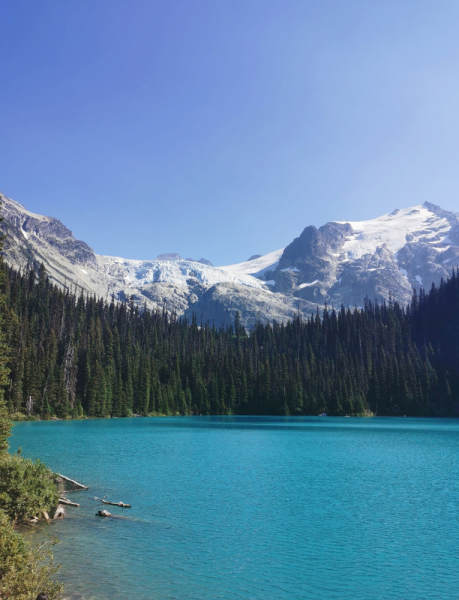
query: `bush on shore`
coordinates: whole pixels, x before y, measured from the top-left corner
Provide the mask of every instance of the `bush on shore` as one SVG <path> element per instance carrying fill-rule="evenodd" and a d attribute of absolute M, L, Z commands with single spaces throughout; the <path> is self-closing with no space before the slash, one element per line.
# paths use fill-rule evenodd
<path fill-rule="evenodd" d="M 15 531 L 11 522 L 6 513 L 0 509 L 0 599 L 5 600 L 34 600 L 38 592 L 46 592 L 50 600 L 58 600 L 64 587 L 51 579 L 59 568 L 54 566 L 51 551 L 53 543 L 46 543 L 39 546 L 32 546 L 26 542 L 22 535 Z"/>
<path fill-rule="evenodd" d="M 29 544 L 21 534 L 14 529 L 14 523 L 23 521 L 32 516 L 40 516 L 43 511 L 47 511 L 58 503 L 58 494 L 54 479 L 54 475 L 42 462 L 23 459 L 18 456 L 11 456 L 4 452 L 0 452 L 0 599 L 5 600 L 34 600 L 39 592 L 46 592 L 50 600 L 59 600 L 64 586 L 52 580 L 52 576 L 59 570 L 53 563 L 51 549 L 55 542 L 46 542 L 38 546 Z"/>
<path fill-rule="evenodd" d="M 40 460 L 34 461 L 14 456 L 7 455 L 0 459 L 0 506 L 13 522 L 24 520 L 31 517 L 40 517 L 44 511 L 48 511 L 58 503 L 59 495 L 54 480 L 54 474 Z"/>

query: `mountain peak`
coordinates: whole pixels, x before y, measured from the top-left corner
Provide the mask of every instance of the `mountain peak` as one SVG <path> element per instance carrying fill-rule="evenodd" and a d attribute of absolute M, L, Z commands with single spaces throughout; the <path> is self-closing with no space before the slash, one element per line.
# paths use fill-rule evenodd
<path fill-rule="evenodd" d="M 157 260 L 172 261 L 177 261 L 182 260 L 182 258 L 179 254 L 172 252 L 174 253 L 165 253 L 161 254 L 156 257 Z"/>

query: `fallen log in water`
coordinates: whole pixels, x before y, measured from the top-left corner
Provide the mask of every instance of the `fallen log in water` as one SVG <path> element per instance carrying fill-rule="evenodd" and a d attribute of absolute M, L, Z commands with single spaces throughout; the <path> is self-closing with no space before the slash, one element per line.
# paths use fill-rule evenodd
<path fill-rule="evenodd" d="M 85 489 L 85 490 L 89 489 L 88 486 L 86 486 L 75 481 L 61 474 L 59 474 L 57 473 L 58 476 L 65 481 L 66 481 L 81 489 Z"/>
<path fill-rule="evenodd" d="M 109 517 L 114 516 L 106 510 L 101 510 L 96 513 L 96 516 L 105 517 Z"/>
<path fill-rule="evenodd" d="M 70 506 L 79 507 L 80 505 L 80 504 L 72 502 L 66 498 L 59 498 L 59 503 L 62 504 Z"/>
<path fill-rule="evenodd" d="M 133 507 L 129 504 L 126 504 L 120 501 L 121 502 L 113 502 L 107 501 L 105 500 L 106 496 L 102 499 L 95 497 L 95 500 L 101 501 L 103 503 L 107 505 L 120 506 L 118 507 L 129 508 Z"/>
<path fill-rule="evenodd" d="M 102 501 L 103 503 L 109 505 L 117 506 L 125 508 L 131 508 L 131 505 L 120 502 L 116 503 L 103 500 Z"/>

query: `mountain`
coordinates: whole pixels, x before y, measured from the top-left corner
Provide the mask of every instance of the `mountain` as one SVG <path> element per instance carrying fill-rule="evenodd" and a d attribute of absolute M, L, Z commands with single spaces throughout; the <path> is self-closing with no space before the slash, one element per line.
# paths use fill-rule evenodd
<path fill-rule="evenodd" d="M 327 303 L 336 306 L 361 306 L 366 295 L 371 299 L 388 300 L 390 295 L 402 304 L 409 302 L 413 289 L 430 288 L 433 282 L 438 286 L 442 278 L 446 279 L 452 266 L 459 263 L 459 215 L 446 211 L 428 202 L 417 206 L 395 211 L 372 220 L 356 222 L 330 222 L 319 228 L 312 226 L 306 227 L 300 236 L 285 248 L 256 259 L 224 268 L 234 273 L 250 275 L 263 279 L 278 293 L 319 304 Z"/>
<path fill-rule="evenodd" d="M 387 301 L 390 295 L 403 304 L 410 300 L 413 288 L 430 287 L 433 282 L 438 285 L 449 273 L 448 269 L 457 264 L 459 257 L 459 216 L 429 203 L 397 211 L 372 220 L 357 222 L 330 222 L 319 228 L 309 226 L 287 246 L 262 256 L 254 255 L 247 262 L 214 268 L 205 258 L 198 261 L 182 258 L 176 253 L 163 254 L 153 260 L 136 260 L 98 255 L 84 242 L 76 239 L 70 230 L 57 219 L 34 214 L 17 202 L 0 194 L 4 219 L 2 228 L 8 235 L 4 250 L 6 261 L 21 271 L 30 264 L 44 263 L 51 280 L 64 287 L 75 287 L 91 294 L 123 300 L 129 298 L 139 305 L 154 309 L 160 307 L 190 317 L 195 313 L 198 319 L 214 321 L 217 325 L 227 323 L 239 312 L 243 324 L 250 327 L 257 321 L 288 320 L 298 313 L 311 314 L 326 303 L 335 306 L 362 306 L 365 297 Z"/>
<path fill-rule="evenodd" d="M 126 300 L 129 296 L 136 304 L 153 309 L 163 308 L 191 318 L 195 307 L 199 319 L 215 319 L 217 325 L 225 323 L 239 310 L 243 323 L 252 324 L 256 318 L 265 321 L 274 319 L 289 320 L 298 309 L 298 301 L 292 298 L 284 299 L 275 297 L 267 282 L 243 273 L 237 273 L 203 264 L 204 258 L 200 262 L 182 259 L 177 253 L 164 254 L 153 260 L 136 260 L 98 255 L 85 243 L 75 238 L 70 230 L 57 219 L 32 213 L 19 203 L 0 194 L 4 219 L 2 230 L 8 234 L 4 247 L 4 253 L 7 263 L 22 271 L 29 265 L 38 265 L 43 262 L 51 280 L 63 287 L 72 287 L 100 297 Z M 301 300 L 300 310 L 311 313 L 315 310 L 315 305 Z"/>

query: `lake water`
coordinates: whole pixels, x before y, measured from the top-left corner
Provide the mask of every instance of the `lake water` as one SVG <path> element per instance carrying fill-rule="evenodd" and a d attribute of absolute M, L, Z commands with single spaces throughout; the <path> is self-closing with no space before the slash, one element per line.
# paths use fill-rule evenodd
<path fill-rule="evenodd" d="M 23 423 L 15 424 L 11 447 L 14 452 L 21 445 L 24 457 L 40 457 L 56 471 L 89 485 L 91 490 L 70 495 L 81 504 L 81 508 L 68 508 L 66 520 L 45 527 L 61 540 L 54 553 L 63 566 L 59 577 L 66 582 L 66 597 L 109 600 L 180 599 L 317 599 L 388 600 L 457 599 L 459 595 L 459 421 L 447 419 L 202 417 L 178 417 Z M 133 509 L 107 508 L 124 519 L 95 518 L 100 505 L 92 498 L 107 495 L 109 500 L 133 504 Z"/>

